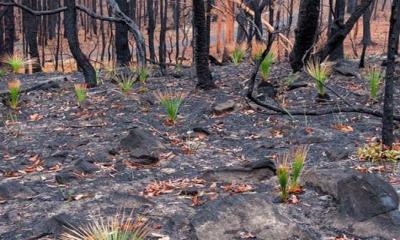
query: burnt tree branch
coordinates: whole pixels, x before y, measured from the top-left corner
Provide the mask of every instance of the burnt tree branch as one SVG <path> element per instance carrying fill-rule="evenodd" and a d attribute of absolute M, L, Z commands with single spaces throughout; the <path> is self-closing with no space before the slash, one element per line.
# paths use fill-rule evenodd
<path fill-rule="evenodd" d="M 61 7 L 56 9 L 46 10 L 39 10 L 41 11 L 34 10 L 27 6 L 19 3 L 14 0 L 10 1 L 12 2 L 0 2 L 0 6 L 14 6 L 19 8 L 30 13 L 31 14 L 37 16 L 41 16 L 57 14 L 63 12 L 67 10 L 67 7 Z"/>
<path fill-rule="evenodd" d="M 321 50 L 314 54 L 315 57 L 322 60 L 326 59 L 336 48 L 342 44 L 346 37 L 350 32 L 353 28 L 353 27 L 358 20 L 368 9 L 373 1 L 374 0 L 362 0 L 361 4 L 357 6 L 357 7 L 342 27 L 330 38 L 329 39 L 325 45 Z"/>

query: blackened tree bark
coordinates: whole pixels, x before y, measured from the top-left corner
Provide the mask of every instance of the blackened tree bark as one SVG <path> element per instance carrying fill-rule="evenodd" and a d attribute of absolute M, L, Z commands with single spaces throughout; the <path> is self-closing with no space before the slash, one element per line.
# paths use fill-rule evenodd
<path fill-rule="evenodd" d="M 132 55 L 129 47 L 128 34 L 128 30 L 129 30 L 126 24 L 122 23 L 116 23 L 116 32 L 115 43 L 117 59 L 117 64 L 120 66 L 125 66 L 129 65 L 130 59 L 131 61 Z M 128 15 L 129 13 L 129 6 L 127 0 L 116 0 L 119 6 L 121 11 Z"/>
<path fill-rule="evenodd" d="M 357 0 L 347 0 L 347 13 L 352 14 L 354 11 L 357 5 Z"/>
<path fill-rule="evenodd" d="M 175 1 L 174 7 L 174 11 L 175 31 L 175 52 L 175 60 L 176 64 L 178 64 L 180 49 L 180 14 L 181 16 L 180 10 L 180 1 Z"/>
<path fill-rule="evenodd" d="M 83 73 L 85 80 L 89 87 L 96 86 L 97 82 L 96 81 L 96 73 L 88 58 L 84 55 L 80 48 L 78 36 L 77 31 L 77 19 L 76 4 L 75 0 L 63 1 L 67 9 L 64 13 L 64 24 L 65 32 L 68 42 L 70 50 L 73 56 L 77 63 L 79 70 Z"/>
<path fill-rule="evenodd" d="M 236 42 L 239 43 L 239 44 L 245 42 L 247 38 L 248 21 L 246 17 L 246 14 L 243 9 L 240 9 L 240 11 L 236 18 L 236 22 L 237 21 L 239 26 L 238 26 L 236 38 Z"/>
<path fill-rule="evenodd" d="M 340 27 L 344 24 L 345 8 L 345 0 L 336 0 L 335 6 L 335 10 L 333 15 L 334 19 L 334 21 L 333 21 L 330 29 L 328 38 L 330 38 L 334 36 L 340 29 Z M 330 60 L 335 61 L 333 60 L 343 59 L 344 55 L 344 53 L 343 42 L 337 46 L 335 50 L 330 54 Z"/>
<path fill-rule="evenodd" d="M 24 11 L 22 11 L 23 25 L 24 33 L 28 48 L 28 52 L 31 58 L 35 59 L 34 63 L 32 65 L 32 71 L 35 72 L 40 72 L 41 70 L 40 60 L 38 48 L 37 34 L 38 32 L 38 22 L 36 16 L 33 15 L 28 12 Z M 36 6 L 36 1 L 28 0 L 23 0 L 22 3 L 23 4 L 35 10 L 38 10 Z"/>
<path fill-rule="evenodd" d="M 209 57 L 210 53 L 210 49 L 211 35 L 211 16 L 212 4 L 212 0 L 207 0 L 206 9 L 206 18 L 207 36 L 207 54 Z"/>
<path fill-rule="evenodd" d="M 155 62 L 155 54 L 154 39 L 155 23 L 154 8 L 154 4 L 153 0 L 147 0 L 147 8 L 148 22 L 148 26 L 147 30 L 148 34 L 148 43 L 149 47 L 150 59 L 152 62 Z"/>
<path fill-rule="evenodd" d="M 250 8 L 254 13 L 254 22 L 255 28 L 253 34 L 254 34 L 251 38 L 255 35 L 256 40 L 261 41 L 262 39 L 263 32 L 262 19 L 262 11 L 263 13 L 265 7 L 269 4 L 272 4 L 272 1 L 264 0 L 251 0 L 246 2 L 248 2 L 249 9 Z"/>
<path fill-rule="evenodd" d="M 292 68 L 294 72 L 300 71 L 309 54 L 310 50 L 314 43 L 318 27 L 318 23 L 320 7 L 320 0 L 302 0 L 300 4 L 299 13 L 299 17 L 297 25 L 297 29 L 295 31 L 295 42 L 292 51 L 290 55 L 290 63 Z"/>
<path fill-rule="evenodd" d="M 394 126 L 393 120 L 394 116 L 394 103 L 393 96 L 395 84 L 393 83 L 398 81 L 398 76 L 395 76 L 395 66 L 396 42 L 400 29 L 400 0 L 393 0 L 392 6 L 392 10 L 391 14 L 389 36 L 388 45 L 387 64 L 385 84 L 385 89 L 384 102 L 382 124 L 382 136 L 383 144 L 390 147 L 394 144 L 394 136 L 393 132 Z"/>
<path fill-rule="evenodd" d="M 4 24 L 5 28 L 4 35 L 4 52 L 9 55 L 12 55 L 14 51 L 15 37 L 15 25 L 14 20 L 15 18 L 14 13 L 14 9 L 11 5 L 10 7 L 7 7 L 7 10 L 4 16 Z"/>
<path fill-rule="evenodd" d="M 374 4 L 372 3 L 368 9 L 365 12 L 363 16 L 363 39 L 362 41 L 363 45 L 369 45 L 371 42 L 371 29 L 370 25 L 373 8 Z"/>
<path fill-rule="evenodd" d="M 207 32 L 205 11 L 204 0 L 192 0 L 193 12 L 193 20 L 194 36 L 195 40 L 194 45 L 194 57 L 195 61 L 197 78 L 198 78 L 197 87 L 201 89 L 211 89 L 216 87 L 212 78 L 211 73 L 209 68 L 207 42 Z"/>
<path fill-rule="evenodd" d="M 4 54 L 5 53 L 4 48 L 4 40 L 3 36 L 4 32 L 4 23 L 3 25 L 4 18 L 0 18 L 0 56 L 1 58 Z M 0 63 L 0 67 L 2 65 L 1 61 Z"/>
<path fill-rule="evenodd" d="M 160 66 L 162 73 L 164 73 L 166 66 L 166 45 L 167 17 L 167 9 L 168 5 L 167 4 L 167 0 L 160 0 L 160 18 L 161 24 L 159 40 L 159 60 Z"/>

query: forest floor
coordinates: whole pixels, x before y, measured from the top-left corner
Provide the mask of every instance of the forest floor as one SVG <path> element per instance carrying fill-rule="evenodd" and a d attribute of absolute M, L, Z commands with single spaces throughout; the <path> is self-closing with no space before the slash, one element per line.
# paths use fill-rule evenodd
<path fill-rule="evenodd" d="M 400 193 L 400 176 L 397 165 L 390 164 L 384 173 L 381 164 L 358 160 L 357 149 L 373 138 L 380 136 L 381 119 L 368 115 L 356 113 L 343 113 L 318 116 L 285 116 L 262 110 L 247 102 L 243 96 L 245 82 L 250 76 L 252 66 L 244 63 L 237 67 L 232 65 L 213 67 L 213 72 L 218 88 L 210 91 L 195 90 L 195 78 L 190 69 L 184 69 L 181 77 L 166 76 L 152 76 L 147 82 L 146 91 L 140 92 L 141 85 L 137 83 L 129 97 L 121 94 L 116 84 L 106 81 L 98 87 L 89 90 L 87 100 L 82 108 L 77 108 L 72 85 L 83 80 L 81 74 L 38 74 L 18 76 L 26 87 L 45 81 L 53 81 L 50 85 L 23 95 L 19 112 L 11 115 L 8 107 L 0 103 L 0 204 L 0 239 L 52 239 L 62 231 L 66 222 L 74 224 L 114 213 L 123 209 L 133 210 L 136 215 L 150 220 L 151 239 L 205 239 L 199 224 L 202 212 L 207 212 L 207 205 L 231 197 L 263 196 L 271 200 L 273 208 L 307 235 L 298 239 L 340 239 L 364 238 L 345 227 L 341 228 L 334 224 L 337 204 L 332 198 L 312 188 L 305 188 L 305 192 L 297 196 L 299 202 L 283 204 L 274 202 L 278 195 L 276 177 L 259 179 L 252 172 L 245 176 L 230 171 L 220 174 L 214 170 L 247 165 L 261 160 L 274 159 L 293 145 L 310 144 L 310 150 L 306 163 L 306 171 L 313 168 L 336 169 L 352 168 L 364 172 L 373 172 L 383 176 Z M 159 159 L 137 163 L 121 146 L 121 142 L 134 127 L 150 132 L 166 146 Z M 318 109 L 335 108 L 346 104 L 330 92 L 332 101 L 320 104 L 315 101 L 316 91 L 310 78 L 302 74 L 296 81 L 309 85 L 280 93 L 276 101 L 284 102 L 285 109 Z M 371 105 L 368 99 L 368 83 L 361 78 L 344 76 L 336 73 L 331 76 L 328 85 L 352 104 L 381 110 L 381 102 Z M 153 96 L 155 91 L 169 88 L 188 92 L 175 127 L 164 124 L 165 113 Z M 285 64 L 275 64 L 270 79 L 273 84 L 282 86 L 288 79 L 289 67 Z M 232 239 L 266 239 L 248 227 L 246 222 L 232 233 Z M 235 102 L 232 108 L 220 114 L 213 112 L 213 106 L 229 101 Z M 0 80 L 0 91 L 5 89 L 6 81 Z M 400 102 L 400 94 L 397 88 L 395 102 Z M 371 236 L 367 239 L 385 239 L 378 236 Z M 398 139 L 400 133 L 398 125 L 395 131 Z M 395 113 L 400 114 L 399 107 Z"/>

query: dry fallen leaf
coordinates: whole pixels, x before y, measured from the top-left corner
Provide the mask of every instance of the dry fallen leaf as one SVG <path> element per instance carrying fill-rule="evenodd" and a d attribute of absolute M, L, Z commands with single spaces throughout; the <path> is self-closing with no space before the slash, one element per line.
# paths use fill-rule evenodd
<path fill-rule="evenodd" d="M 238 193 L 248 192 L 253 190 L 253 187 L 251 185 L 245 184 L 241 184 L 231 183 L 233 184 L 226 185 L 222 187 L 225 192 Z"/>
<path fill-rule="evenodd" d="M 198 206 L 202 204 L 201 200 L 199 195 L 196 195 L 192 197 L 192 206 Z"/>
<path fill-rule="evenodd" d="M 29 121 L 37 121 L 42 119 L 44 117 L 39 114 L 36 113 L 29 116 Z"/>
<path fill-rule="evenodd" d="M 289 199 L 289 202 L 293 204 L 295 204 L 299 203 L 299 200 L 297 196 L 295 195 L 291 195 Z"/>
<path fill-rule="evenodd" d="M 345 133 L 353 132 L 354 131 L 352 127 L 347 125 L 341 124 L 336 124 L 331 127 L 336 128 L 334 129 L 338 130 Z"/>

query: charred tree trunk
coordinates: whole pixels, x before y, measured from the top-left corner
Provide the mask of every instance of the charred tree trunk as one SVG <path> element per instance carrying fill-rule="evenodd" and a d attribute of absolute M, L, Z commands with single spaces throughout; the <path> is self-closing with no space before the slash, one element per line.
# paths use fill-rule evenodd
<path fill-rule="evenodd" d="M 15 18 L 14 13 L 14 9 L 11 5 L 9 8 L 8 6 L 5 14 L 3 18 L 4 18 L 4 50 L 5 54 L 11 55 L 14 53 L 15 35 L 15 25 L 14 20 Z"/>
<path fill-rule="evenodd" d="M 347 13 L 352 14 L 354 12 L 357 5 L 357 0 L 347 0 Z"/>
<path fill-rule="evenodd" d="M 175 30 L 175 49 L 176 47 L 175 56 L 175 63 L 178 64 L 180 49 L 180 10 L 180 1 L 175 1 L 174 8 L 174 12 Z"/>
<path fill-rule="evenodd" d="M 79 40 L 77 32 L 77 19 L 76 4 L 75 0 L 69 0 L 64 2 L 67 9 L 64 13 L 64 24 L 65 32 L 68 42 L 70 50 L 73 56 L 77 63 L 79 70 L 83 73 L 85 80 L 89 87 L 96 86 L 97 82 L 96 81 L 96 73 L 88 58 L 84 55 L 80 48 L 79 44 Z"/>
<path fill-rule="evenodd" d="M 393 120 L 394 116 L 394 102 L 393 98 L 395 83 L 399 80 L 397 75 L 395 77 L 395 60 L 396 42 L 400 29 L 400 0 L 393 0 L 392 6 L 392 10 L 390 22 L 389 38 L 388 45 L 387 64 L 385 84 L 385 89 L 384 102 L 382 124 L 382 136 L 383 144 L 390 147 L 393 145 L 394 141 L 394 132 L 393 134 L 394 124 Z"/>
<path fill-rule="evenodd" d="M 35 16 L 30 13 L 26 11 L 22 11 L 23 25 L 24 33 L 27 44 L 28 50 L 28 52 L 31 58 L 35 59 L 34 63 L 32 65 L 32 71 L 35 72 L 40 72 L 41 70 L 40 59 L 39 54 L 37 37 L 38 29 L 38 22 L 36 16 Z M 28 0 L 23 0 L 22 3 L 23 4 L 35 10 L 37 10 L 37 8 L 36 1 Z"/>
<path fill-rule="evenodd" d="M 148 42 L 149 46 L 150 60 L 153 62 L 155 62 L 155 52 L 154 41 L 155 21 L 154 8 L 154 4 L 153 0 L 147 0 L 147 8 L 148 22 L 148 26 L 147 30 L 148 34 Z"/>
<path fill-rule="evenodd" d="M 161 26 L 160 30 L 159 43 L 159 61 L 161 70 L 163 74 L 164 74 L 166 66 L 166 45 L 167 17 L 167 9 L 168 5 L 167 4 L 167 0 L 160 0 L 160 20 Z"/>
<path fill-rule="evenodd" d="M 370 25 L 373 8 L 374 4 L 371 4 L 371 5 L 366 11 L 363 16 L 363 37 L 362 44 L 365 45 L 369 45 L 371 42 L 371 25 Z"/>
<path fill-rule="evenodd" d="M 117 65 L 120 66 L 126 66 L 130 63 L 132 56 L 129 46 L 128 31 L 129 30 L 126 24 L 122 23 L 116 23 L 116 32 L 115 43 L 117 59 Z M 128 15 L 129 13 L 129 6 L 127 0 L 116 0 L 119 6 L 121 11 Z"/>
<path fill-rule="evenodd" d="M 330 31 L 329 38 L 333 37 L 340 29 L 343 24 L 344 24 L 345 8 L 345 0 L 336 0 L 335 7 L 335 11 L 333 16 L 334 20 L 330 29 Z M 330 55 L 330 60 L 334 61 L 336 60 L 343 59 L 344 55 L 344 51 L 343 42 L 336 47 L 336 48 Z"/>
<path fill-rule="evenodd" d="M 211 34 L 211 17 L 212 3 L 211 1 L 213 0 L 207 0 L 206 17 L 207 36 L 207 53 L 208 57 L 210 54 L 210 50 Z"/>
<path fill-rule="evenodd" d="M 244 42 L 247 38 L 247 32 L 248 22 L 244 10 L 240 9 L 240 11 L 236 19 L 236 22 L 237 20 L 239 26 L 238 27 L 237 31 L 236 42 L 239 44 Z"/>
<path fill-rule="evenodd" d="M 195 43 L 194 46 L 195 49 L 194 54 L 196 69 L 197 79 L 198 77 L 197 87 L 205 90 L 215 88 L 215 85 L 213 81 L 209 67 L 208 57 L 207 52 L 208 52 L 207 47 L 207 31 L 206 26 L 205 5 L 203 0 L 192 0 L 193 5 L 193 23 Z"/>
<path fill-rule="evenodd" d="M 297 28 L 295 31 L 295 41 L 293 49 L 290 55 L 290 63 L 292 68 L 294 72 L 300 71 L 309 54 L 310 50 L 314 43 L 318 27 L 318 23 L 320 6 L 320 0 L 303 0 L 300 4 L 298 24 L 297 23 Z"/>

